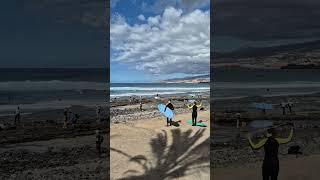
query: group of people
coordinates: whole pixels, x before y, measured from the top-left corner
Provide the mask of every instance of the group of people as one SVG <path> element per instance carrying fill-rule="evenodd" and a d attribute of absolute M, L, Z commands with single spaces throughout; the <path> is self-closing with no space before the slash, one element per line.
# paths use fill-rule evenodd
<path fill-rule="evenodd" d="M 73 128 L 74 128 L 80 116 L 77 114 L 71 111 L 67 108 L 65 108 L 64 111 L 64 121 L 63 128 L 67 128 L 68 123 L 70 120 L 72 127 Z"/>
<path fill-rule="evenodd" d="M 202 106 L 202 102 L 198 105 L 196 101 L 194 101 L 193 105 L 188 105 L 187 103 L 187 107 L 190 109 L 192 109 L 192 126 L 196 126 L 197 124 L 197 118 L 198 112 L 197 114 L 198 108 L 200 108 Z M 170 101 L 169 99 L 167 103 L 164 112 L 168 108 L 173 111 L 174 109 L 174 107 L 172 103 L 171 104 L 171 100 Z M 171 126 L 172 124 L 172 118 L 168 118 L 167 116 L 167 126 Z"/>
<path fill-rule="evenodd" d="M 282 114 L 285 115 L 286 115 L 286 110 L 288 107 L 289 113 L 293 113 L 292 112 L 293 103 L 291 102 L 286 102 L 288 103 L 283 102 L 280 104 L 282 109 Z"/>

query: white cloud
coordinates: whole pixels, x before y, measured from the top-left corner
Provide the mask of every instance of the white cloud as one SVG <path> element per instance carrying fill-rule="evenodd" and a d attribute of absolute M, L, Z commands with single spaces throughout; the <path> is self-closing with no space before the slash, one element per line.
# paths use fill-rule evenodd
<path fill-rule="evenodd" d="M 145 19 L 144 15 L 140 14 L 138 17 L 139 20 L 144 21 L 145 21 Z"/>
<path fill-rule="evenodd" d="M 112 55 L 111 60 L 136 66 L 137 69 L 156 74 L 181 73 L 194 74 L 209 73 L 210 53 L 210 15 L 209 11 L 195 10 L 187 14 L 183 14 L 182 10 L 176 9 L 172 7 L 167 7 L 161 16 L 148 17 L 146 22 L 141 24 L 129 25 L 124 18 L 118 15 L 112 19 L 110 30 L 111 46 L 114 53 Z"/>

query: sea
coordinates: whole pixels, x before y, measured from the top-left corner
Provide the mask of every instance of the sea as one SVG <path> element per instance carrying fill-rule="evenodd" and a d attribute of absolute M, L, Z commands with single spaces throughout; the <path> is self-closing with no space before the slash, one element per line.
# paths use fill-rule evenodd
<path fill-rule="evenodd" d="M 278 96 L 301 95 L 307 94 L 320 93 L 320 69 L 287 69 L 289 70 L 281 69 L 267 69 L 263 70 L 249 69 L 214 69 L 211 75 L 211 96 L 213 100 L 234 99 L 234 98 L 251 97 L 258 96 L 267 97 Z"/>
<path fill-rule="evenodd" d="M 0 71 L 0 115 L 5 116 L 6 114 L 14 112 L 17 106 L 19 105 L 23 112 L 32 112 L 40 109 L 61 108 L 67 107 L 73 105 L 84 105 L 93 106 L 97 104 L 103 105 L 106 104 L 108 86 L 107 79 L 107 74 L 105 69 L 93 69 L 85 68 L 81 69 L 53 68 L 2 68 Z"/>
<path fill-rule="evenodd" d="M 112 98 L 119 97 L 142 96 L 151 96 L 160 95 L 160 96 L 177 95 L 190 96 L 190 97 L 199 95 L 208 94 L 210 93 L 210 84 L 206 83 L 193 84 L 187 83 L 111 83 L 110 90 L 110 97 Z"/>
<path fill-rule="evenodd" d="M 23 109 L 23 112 L 33 112 L 38 110 L 64 108 L 73 105 L 95 106 L 97 104 L 101 105 L 108 104 L 109 98 L 118 97 L 143 96 L 153 96 L 157 94 L 161 95 L 180 94 L 193 96 L 205 93 L 209 93 L 210 89 L 209 84 L 175 84 L 153 83 L 108 83 L 109 76 L 105 69 L 81 68 L 83 69 L 53 68 L 4 68 L 0 70 L 0 116 L 4 116 L 14 112 L 17 106 Z"/>
<path fill-rule="evenodd" d="M 108 104 L 110 93 L 110 98 L 136 96 L 153 96 L 157 94 L 162 96 L 175 95 L 183 95 L 192 96 L 199 95 L 211 92 L 211 99 L 225 99 L 256 96 L 279 96 L 299 94 L 308 94 L 320 92 L 320 69 L 309 70 L 305 69 L 297 70 L 254 70 L 244 69 L 214 70 L 211 76 L 211 84 L 201 83 L 197 84 L 179 83 L 108 83 L 108 75 L 105 69 L 94 69 L 90 68 L 76 69 L 58 69 L 34 68 L 35 69 L 12 68 L 0 69 L 0 113 L 14 112 L 15 108 L 19 105 L 26 109 L 61 108 L 73 105 L 84 105 L 93 106 L 96 104 Z"/>

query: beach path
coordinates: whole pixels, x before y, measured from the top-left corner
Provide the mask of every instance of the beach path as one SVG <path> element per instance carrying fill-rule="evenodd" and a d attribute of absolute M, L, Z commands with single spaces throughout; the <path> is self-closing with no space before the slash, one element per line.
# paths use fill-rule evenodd
<path fill-rule="evenodd" d="M 133 123 L 122 124 L 112 124 L 110 134 L 110 163 L 111 179 L 133 179 L 137 178 L 144 179 L 184 179 L 188 180 L 195 179 L 210 179 L 209 175 L 210 153 L 210 111 L 198 111 L 198 120 L 202 120 L 208 127 L 193 127 L 185 122 L 191 118 L 191 112 L 177 115 L 173 118 L 174 126 L 166 127 L 166 117 L 161 117 L 150 119 L 134 121 Z"/>

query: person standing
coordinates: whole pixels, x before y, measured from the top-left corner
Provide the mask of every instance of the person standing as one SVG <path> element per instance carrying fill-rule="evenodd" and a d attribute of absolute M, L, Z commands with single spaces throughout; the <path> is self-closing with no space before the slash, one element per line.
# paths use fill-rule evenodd
<path fill-rule="evenodd" d="M 102 135 L 100 134 L 100 130 L 96 130 L 96 149 L 100 158 L 101 154 L 101 145 L 104 139 Z"/>
<path fill-rule="evenodd" d="M 288 106 L 290 114 L 292 113 L 292 109 L 293 103 L 292 102 L 288 102 Z"/>
<path fill-rule="evenodd" d="M 197 108 L 201 107 L 202 105 L 202 103 L 199 104 L 201 105 L 197 105 L 197 103 L 198 102 L 194 101 L 194 105 L 192 106 L 188 106 L 189 109 L 192 109 L 192 126 L 196 126 L 197 124 Z"/>
<path fill-rule="evenodd" d="M 64 121 L 63 128 L 67 128 L 68 118 L 68 110 L 66 107 L 64 110 Z"/>
<path fill-rule="evenodd" d="M 291 129 L 289 136 L 286 138 L 276 138 L 274 137 L 275 133 L 275 129 L 271 128 L 267 130 L 267 138 L 262 139 L 261 141 L 256 144 L 253 143 L 249 133 L 248 138 L 250 144 L 253 149 L 259 149 L 262 147 L 264 147 L 265 154 L 262 167 L 262 172 L 263 180 L 268 180 L 271 176 L 271 180 L 277 180 L 278 175 L 279 171 L 279 165 L 278 152 L 279 146 L 280 144 L 284 144 L 290 142 L 293 136 L 293 129 Z"/>
<path fill-rule="evenodd" d="M 97 123 L 100 123 L 101 121 L 101 109 L 99 105 L 97 103 L 96 108 L 96 119 Z"/>
<path fill-rule="evenodd" d="M 165 112 L 167 108 L 168 108 L 173 111 L 174 110 L 174 106 L 172 105 L 171 100 L 168 100 L 168 103 L 166 105 L 164 112 Z M 172 118 L 168 118 L 167 116 L 167 126 L 171 125 L 170 126 L 172 125 Z"/>
<path fill-rule="evenodd" d="M 286 115 L 286 103 L 282 102 L 281 104 L 282 112 L 283 115 Z"/>
<path fill-rule="evenodd" d="M 143 112 L 142 105 L 142 96 L 140 96 L 139 108 L 141 112 L 142 110 Z"/>
<path fill-rule="evenodd" d="M 20 124 L 21 116 L 20 108 L 18 105 L 15 112 L 15 119 L 14 123 L 15 125 Z"/>
<path fill-rule="evenodd" d="M 237 112 L 235 115 L 237 120 L 237 129 L 239 129 L 241 124 L 241 113 Z"/>

